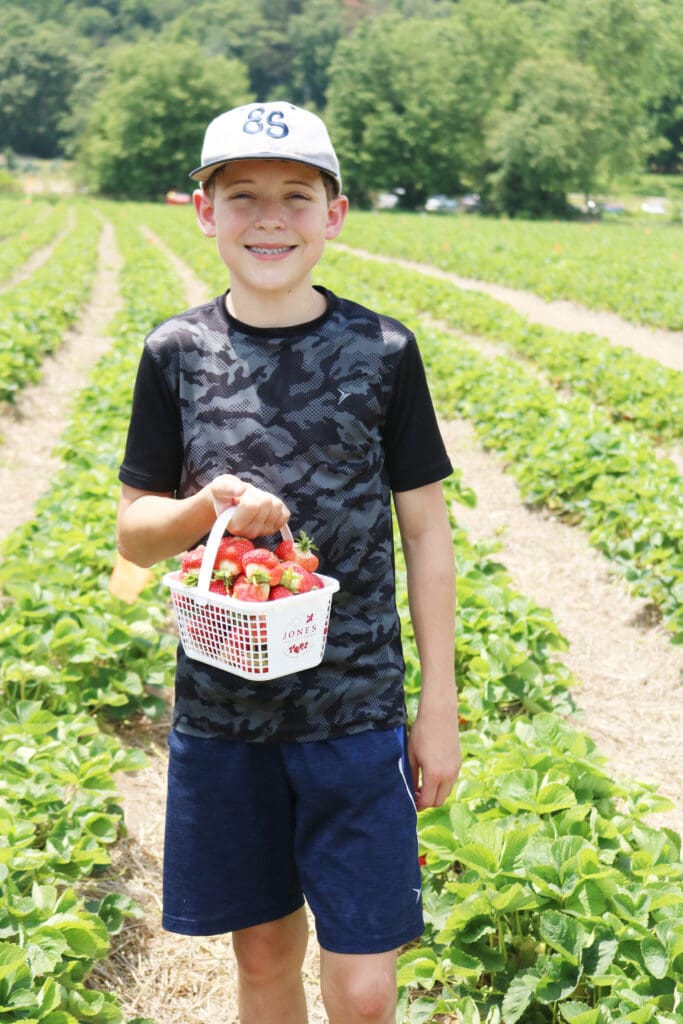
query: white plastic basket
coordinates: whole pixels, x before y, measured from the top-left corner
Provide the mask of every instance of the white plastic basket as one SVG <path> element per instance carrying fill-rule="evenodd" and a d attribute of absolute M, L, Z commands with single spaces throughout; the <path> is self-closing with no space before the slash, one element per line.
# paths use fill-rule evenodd
<path fill-rule="evenodd" d="M 218 517 L 208 537 L 196 588 L 185 586 L 178 571 L 165 574 L 163 581 L 170 589 L 182 646 L 188 657 L 248 679 L 268 680 L 316 666 L 322 661 L 326 641 L 332 597 L 339 588 L 338 580 L 316 573 L 325 585 L 314 591 L 268 602 L 247 602 L 210 592 L 209 585 L 218 546 L 235 508 L 229 506 Z M 293 539 L 286 525 L 281 531 L 283 539 Z"/>

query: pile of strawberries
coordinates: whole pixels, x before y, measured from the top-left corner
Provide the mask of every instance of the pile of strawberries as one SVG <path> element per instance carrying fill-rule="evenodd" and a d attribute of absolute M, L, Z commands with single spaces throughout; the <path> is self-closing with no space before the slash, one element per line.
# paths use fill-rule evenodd
<path fill-rule="evenodd" d="M 315 574 L 319 561 L 313 550 L 315 546 L 302 530 L 296 540 L 284 540 L 273 550 L 255 547 L 252 541 L 245 538 L 227 535 L 220 541 L 214 563 L 210 585 L 210 592 L 244 601 L 261 602 L 286 598 L 325 586 L 321 578 Z M 203 544 L 183 555 L 181 567 L 181 581 L 186 586 L 196 586 L 205 549 Z"/>

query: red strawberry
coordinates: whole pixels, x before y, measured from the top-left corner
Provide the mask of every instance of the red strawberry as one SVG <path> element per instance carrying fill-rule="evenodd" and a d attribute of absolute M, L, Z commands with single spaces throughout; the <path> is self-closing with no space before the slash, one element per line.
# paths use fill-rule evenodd
<path fill-rule="evenodd" d="M 264 548 L 255 548 L 245 554 L 242 561 L 244 573 L 251 582 L 268 582 L 271 587 L 279 584 L 282 571 L 280 561 L 274 553 Z"/>
<path fill-rule="evenodd" d="M 225 580 L 221 577 L 216 577 L 211 580 L 209 587 L 210 592 L 225 596 L 228 594 L 228 588 Z"/>
<path fill-rule="evenodd" d="M 302 529 L 295 540 L 283 540 L 275 549 L 276 555 L 283 561 L 294 561 L 310 572 L 314 572 L 319 564 L 319 559 L 313 552 L 316 546 Z"/>
<path fill-rule="evenodd" d="M 253 542 L 245 538 L 226 536 L 219 543 L 214 563 L 214 571 L 222 573 L 226 577 L 231 577 L 234 581 L 243 571 L 242 560 L 244 555 L 254 548 Z"/>
<path fill-rule="evenodd" d="M 285 587 L 295 594 L 306 593 L 312 590 L 324 587 L 321 579 L 295 562 L 288 561 L 282 563 L 282 568 L 281 585 Z"/>
<path fill-rule="evenodd" d="M 293 596 L 293 592 L 284 586 L 279 585 L 272 587 L 269 596 L 269 600 L 275 600 Z"/>
<path fill-rule="evenodd" d="M 232 597 L 236 599 L 244 601 L 261 602 L 267 601 L 270 590 L 270 585 L 266 582 L 251 582 L 245 575 L 241 575 L 236 580 L 232 590 Z"/>
<path fill-rule="evenodd" d="M 183 556 L 181 564 L 181 578 L 184 585 L 196 587 L 205 549 L 204 544 L 199 546 L 186 552 Z"/>

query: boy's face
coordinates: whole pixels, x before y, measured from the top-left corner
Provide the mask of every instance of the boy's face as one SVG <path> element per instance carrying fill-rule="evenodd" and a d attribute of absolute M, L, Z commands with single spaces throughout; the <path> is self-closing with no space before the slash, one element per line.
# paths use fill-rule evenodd
<path fill-rule="evenodd" d="M 320 171 L 305 164 L 275 160 L 245 160 L 228 163 L 216 173 L 211 194 L 199 189 L 194 194 L 195 208 L 200 225 L 206 235 L 216 237 L 218 250 L 230 273 L 231 294 L 252 300 L 277 298 L 287 301 L 311 288 L 311 271 L 322 256 L 325 241 L 336 237 L 342 228 L 348 205 L 343 195 L 329 201 Z"/>

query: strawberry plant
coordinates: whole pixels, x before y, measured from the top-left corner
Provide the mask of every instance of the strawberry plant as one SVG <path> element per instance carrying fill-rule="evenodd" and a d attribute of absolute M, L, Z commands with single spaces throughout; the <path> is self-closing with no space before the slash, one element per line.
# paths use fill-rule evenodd
<path fill-rule="evenodd" d="M 399 960 L 400 1018 L 410 1024 L 449 1019 L 494 1024 L 570 1021 L 599 1024 L 633 1021 L 681 1022 L 680 990 L 683 979 L 683 871 L 678 834 L 644 825 L 643 816 L 668 806 L 652 787 L 635 781 L 627 786 L 612 782 L 594 742 L 568 722 L 567 674 L 558 673 L 551 657 L 564 643 L 549 615 L 513 591 L 504 569 L 492 561 L 485 545 L 472 546 L 453 523 L 459 594 L 455 659 L 461 699 L 461 728 L 464 762 L 458 787 L 446 806 L 421 813 L 419 823 L 426 929 L 421 939 L 403 952 Z M 530 703 L 492 699 L 491 678 L 510 676 L 522 662 L 537 692 Z M 409 690 L 411 711 L 420 689 L 404 588 L 399 596 L 411 683 Z M 516 624 L 515 641 L 505 650 L 496 641 L 508 631 L 499 618 L 507 609 L 508 621 Z M 497 655 L 478 663 L 468 654 L 473 649 Z M 457 480 L 446 484 L 448 496 L 457 496 Z"/>
<path fill-rule="evenodd" d="M 122 819 L 113 773 L 139 767 L 142 759 L 99 728 L 94 713 L 129 717 L 142 709 L 153 715 L 163 706 L 158 692 L 171 681 L 175 640 L 168 627 L 165 600 L 159 595 L 147 605 L 126 606 L 106 590 L 113 561 L 118 462 L 123 444 L 140 336 L 171 311 L 168 304 L 178 287 L 165 261 L 148 247 L 133 228 L 122 223 L 119 233 L 126 261 L 126 310 L 118 322 L 118 343 L 98 365 L 96 381 L 81 395 L 61 449 L 66 463 L 39 504 L 36 519 L 13 533 L 3 547 L 4 562 L 0 574 L 0 631 L 5 649 L 0 680 L 4 711 L 0 712 L 0 1003 L 2 1020 L 65 1024 L 120 1024 L 122 1015 L 115 996 L 87 988 L 92 961 L 107 955 L 111 938 L 140 909 L 120 893 L 90 899 L 84 880 L 107 869 L 110 848 L 120 834 Z"/>
<path fill-rule="evenodd" d="M 91 207 L 81 204 L 76 207 L 74 227 L 56 244 L 50 259 L 26 280 L 0 295 L 0 401 L 11 401 L 22 387 L 39 379 L 44 358 L 60 345 L 65 330 L 73 324 L 88 298 L 96 264 L 97 246 L 101 225 Z"/>
<path fill-rule="evenodd" d="M 39 201 L 34 203 L 32 199 L 0 196 L 0 238 L 3 242 L 24 231 L 28 230 L 39 220 L 48 216 L 55 206 L 60 206 L 56 216 L 66 216 L 65 204 L 54 204 L 49 200 L 45 203 Z"/>
<path fill-rule="evenodd" d="M 0 251 L 0 281 L 4 281 L 20 268 L 33 252 L 51 243 L 66 227 L 73 212 L 66 203 L 49 204 L 41 202 L 31 206 L 15 202 L 11 204 L 7 203 L 3 205 L 2 247 Z"/>

